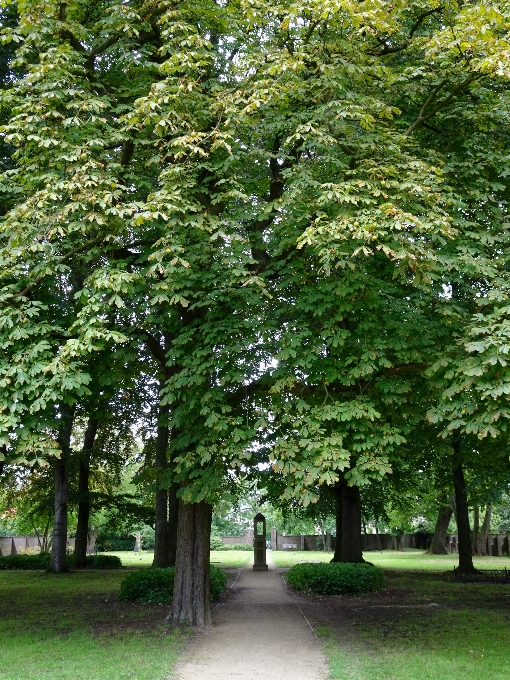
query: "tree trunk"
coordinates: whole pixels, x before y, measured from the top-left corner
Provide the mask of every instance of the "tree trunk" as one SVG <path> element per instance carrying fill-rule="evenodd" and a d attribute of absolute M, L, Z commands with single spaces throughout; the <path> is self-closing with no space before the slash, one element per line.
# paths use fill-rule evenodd
<path fill-rule="evenodd" d="M 458 440 L 454 440 L 454 450 L 456 454 L 453 470 L 453 478 L 455 493 L 457 516 L 458 542 L 459 565 L 458 568 L 461 572 L 471 572 L 475 570 L 472 558 L 469 516 L 468 504 L 465 481 L 462 465 L 459 459 L 460 449 L 460 444 Z"/>
<path fill-rule="evenodd" d="M 335 550 L 331 562 L 341 562 L 342 534 L 342 496 L 343 494 L 342 479 L 334 483 L 335 506 L 335 515 L 336 535 Z"/>
<path fill-rule="evenodd" d="M 447 503 L 447 497 L 445 496 L 440 497 L 441 505 L 435 527 L 434 532 L 430 546 L 427 552 L 430 554 L 436 554 L 440 555 L 449 554 L 449 550 L 446 544 L 448 532 L 448 528 L 453 512 L 451 504 Z"/>
<path fill-rule="evenodd" d="M 88 539 L 90 512 L 90 497 L 89 488 L 90 466 L 91 452 L 97 432 L 99 420 L 96 418 L 89 417 L 86 431 L 84 437 L 84 442 L 80 461 L 78 487 L 78 516 L 74 555 L 74 567 L 78 569 L 86 567 L 86 558 Z"/>
<path fill-rule="evenodd" d="M 61 451 L 60 457 L 55 459 L 54 466 L 55 494 L 55 508 L 50 569 L 53 573 L 58 574 L 66 571 L 67 534 L 68 516 L 68 461 L 70 454 L 70 442 L 74 417 L 74 407 L 63 406 L 61 416 L 61 425 L 59 429 L 57 440 Z"/>
<path fill-rule="evenodd" d="M 488 556 L 487 546 L 488 536 L 490 528 L 491 517 L 492 511 L 492 506 L 491 504 L 487 506 L 479 538 L 479 554 L 482 556 Z"/>
<path fill-rule="evenodd" d="M 349 486 L 344 479 L 342 493 L 342 521 L 341 544 L 341 562 L 364 562 L 362 551 L 361 512 L 361 502 L 359 488 L 357 485 Z"/>
<path fill-rule="evenodd" d="M 211 622 L 210 599 L 210 572 L 209 568 L 210 548 L 210 538 L 212 514 L 212 506 L 204 501 L 186 504 L 179 499 L 176 567 L 172 607 L 166 620 L 174 626 L 188 626 L 202 628 L 210 626 Z"/>
<path fill-rule="evenodd" d="M 169 562 L 169 545 L 168 496 L 168 482 L 166 474 L 168 470 L 168 461 L 167 456 L 169 435 L 168 418 L 169 409 L 168 405 L 161 405 L 159 412 L 159 421 L 157 430 L 156 451 L 156 465 L 157 479 L 155 523 L 155 540 L 153 566 L 161 568 L 171 566 Z M 165 382 L 161 381 L 160 388 L 163 388 Z"/>
<path fill-rule="evenodd" d="M 473 529 L 471 533 L 471 547 L 472 555 L 480 556 L 479 543 L 480 522 L 479 519 L 479 506 L 476 502 L 473 507 Z"/>
<path fill-rule="evenodd" d="M 168 524 L 168 562 L 169 566 L 174 566 L 176 562 L 177 548 L 178 522 L 178 518 L 179 500 L 177 496 L 177 492 L 179 488 L 178 484 L 174 483 L 168 490 L 168 507 L 169 511 Z"/>

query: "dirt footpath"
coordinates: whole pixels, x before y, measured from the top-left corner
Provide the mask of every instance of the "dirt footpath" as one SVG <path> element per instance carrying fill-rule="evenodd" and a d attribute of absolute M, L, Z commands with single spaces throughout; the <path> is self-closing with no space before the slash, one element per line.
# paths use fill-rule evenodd
<path fill-rule="evenodd" d="M 316 638 L 268 553 L 269 572 L 254 572 L 251 565 L 242 570 L 232 587 L 232 594 L 218 605 L 213 613 L 213 627 L 208 631 L 193 638 L 182 661 L 177 665 L 174 676 L 180 680 L 225 680 L 229 678 L 240 680 L 325 680 L 327 673 L 326 661 Z"/>

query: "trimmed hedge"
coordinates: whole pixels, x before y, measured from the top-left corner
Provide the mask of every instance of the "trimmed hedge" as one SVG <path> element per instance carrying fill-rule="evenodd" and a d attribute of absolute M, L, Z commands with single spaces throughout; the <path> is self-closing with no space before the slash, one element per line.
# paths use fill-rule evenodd
<path fill-rule="evenodd" d="M 123 601 L 135 601 L 147 603 L 167 603 L 172 602 L 175 571 L 175 567 L 165 568 L 146 569 L 132 572 L 125 577 L 121 583 L 119 594 L 119 599 Z M 225 589 L 226 583 L 226 577 L 220 569 L 210 565 L 210 578 L 211 600 L 217 599 Z"/>
<path fill-rule="evenodd" d="M 9 570 L 43 570 L 48 568 L 50 561 L 50 553 L 43 553 L 36 554 L 17 554 L 0 557 L 0 569 Z"/>
<path fill-rule="evenodd" d="M 96 569 L 118 569 L 122 568 L 122 561 L 118 556 L 110 555 L 98 554 L 93 555 L 86 555 L 86 562 L 87 568 Z"/>
<path fill-rule="evenodd" d="M 0 557 L 0 569 L 9 570 L 45 570 L 49 568 L 51 556 L 50 553 L 41 553 L 39 554 L 17 554 Z M 118 569 L 122 567 L 122 563 L 119 557 L 110 555 L 99 555 L 87 555 L 86 560 L 87 568 L 94 569 Z M 68 569 L 73 569 L 73 555 L 69 553 L 66 557 L 66 565 Z"/>
<path fill-rule="evenodd" d="M 236 544 L 228 544 L 222 545 L 215 549 L 221 551 L 245 551 L 250 550 L 248 551 L 253 551 L 253 546 L 249 544 L 243 543 Z"/>
<path fill-rule="evenodd" d="M 365 563 L 326 563 L 314 564 L 304 563 L 293 566 L 286 575 L 287 582 L 296 589 L 317 593 L 333 595 L 344 594 L 359 594 L 371 592 L 384 587 L 384 574 L 382 570 L 372 565 Z"/>

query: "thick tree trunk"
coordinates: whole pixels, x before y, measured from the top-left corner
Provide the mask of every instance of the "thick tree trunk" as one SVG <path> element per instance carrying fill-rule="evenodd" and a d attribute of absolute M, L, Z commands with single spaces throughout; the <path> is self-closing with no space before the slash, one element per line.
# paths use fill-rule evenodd
<path fill-rule="evenodd" d="M 453 475 L 457 515 L 458 543 L 459 564 L 458 569 L 462 572 L 471 572 L 475 570 L 472 558 L 469 516 L 468 504 L 465 481 L 462 465 L 459 459 L 460 445 L 456 440 L 453 446 L 457 457 L 454 462 Z"/>
<path fill-rule="evenodd" d="M 168 489 L 168 508 L 169 512 L 168 521 L 168 562 L 169 566 L 174 566 L 176 562 L 177 548 L 178 522 L 178 517 L 179 501 L 177 495 L 179 485 L 175 483 Z"/>
<path fill-rule="evenodd" d="M 210 573 L 209 569 L 210 553 L 210 537 L 212 514 L 212 506 L 205 502 L 185 504 L 179 498 L 177 548 L 176 566 L 172 607 L 166 620 L 174 626 L 188 626 L 200 628 L 208 627 L 211 623 L 210 600 Z"/>
<path fill-rule="evenodd" d="M 438 554 L 440 555 L 449 554 L 449 550 L 446 543 L 447 542 L 448 528 L 453 512 L 451 504 L 447 503 L 447 497 L 441 497 L 441 505 L 435 527 L 434 532 L 430 546 L 427 552 L 430 554 Z"/>
<path fill-rule="evenodd" d="M 492 505 L 488 505 L 485 514 L 482 526 L 480 533 L 478 545 L 479 554 L 482 556 L 488 556 L 487 543 L 490 526 L 492 510 Z"/>
<path fill-rule="evenodd" d="M 362 551 L 361 512 L 361 503 L 359 487 L 355 485 L 350 487 L 345 481 L 342 493 L 342 537 L 341 562 L 364 562 Z"/>
<path fill-rule="evenodd" d="M 167 456 L 169 436 L 168 418 L 169 406 L 160 406 L 156 445 L 156 467 L 157 477 L 155 527 L 155 541 L 153 567 L 159 567 L 159 568 L 171 566 L 169 562 L 169 547 L 168 496 L 168 481 L 166 475 L 168 468 L 168 461 Z M 161 388 L 165 385 L 162 382 Z"/>
<path fill-rule="evenodd" d="M 341 562 L 342 536 L 342 497 L 343 493 L 342 478 L 334 484 L 335 504 L 335 514 L 336 536 L 335 550 L 331 562 Z"/>
<path fill-rule="evenodd" d="M 87 428 L 84 437 L 84 443 L 81 455 L 79 471 L 78 490 L 78 516 L 74 555 L 74 567 L 78 569 L 86 567 L 86 558 L 88 539 L 90 512 L 90 497 L 89 488 L 90 466 L 91 452 L 97 432 L 99 422 L 97 418 L 90 417 L 88 421 Z"/>
<path fill-rule="evenodd" d="M 50 569 L 53 573 L 58 574 L 66 571 L 67 534 L 68 516 L 68 461 L 70 454 L 70 444 L 74 415 L 74 408 L 66 406 L 62 408 L 61 424 L 58 435 L 58 442 L 61 452 L 60 457 L 55 459 L 54 467 L 55 494 L 53 535 L 52 542 L 52 555 Z"/>

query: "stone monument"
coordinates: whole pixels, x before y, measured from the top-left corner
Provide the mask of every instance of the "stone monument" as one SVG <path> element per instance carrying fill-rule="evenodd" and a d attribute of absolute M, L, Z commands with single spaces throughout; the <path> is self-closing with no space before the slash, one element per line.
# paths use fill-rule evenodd
<path fill-rule="evenodd" d="M 253 570 L 268 570 L 268 566 L 266 562 L 266 521 L 264 516 L 259 512 L 254 518 L 254 561 Z"/>

